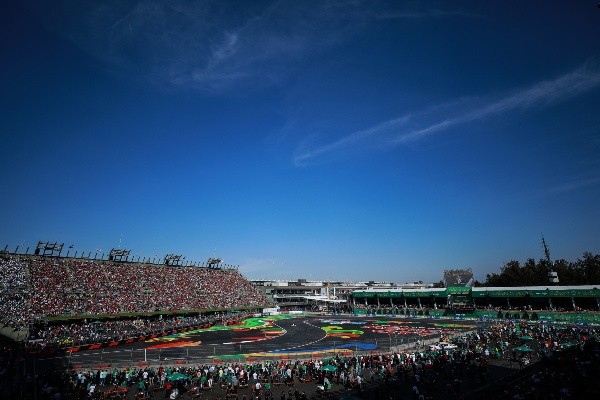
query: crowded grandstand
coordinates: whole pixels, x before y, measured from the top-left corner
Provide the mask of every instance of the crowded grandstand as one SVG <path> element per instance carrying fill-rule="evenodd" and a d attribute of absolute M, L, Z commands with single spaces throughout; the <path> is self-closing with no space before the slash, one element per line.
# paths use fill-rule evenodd
<path fill-rule="evenodd" d="M 597 313 L 600 309 L 600 285 L 581 285 L 577 286 L 544 286 L 502 287 L 478 287 L 454 286 L 443 288 L 400 289 L 381 289 L 357 290 L 352 293 L 353 306 L 356 314 L 370 313 L 380 315 L 407 313 L 411 311 L 428 311 L 428 315 L 447 315 L 454 314 L 469 315 L 476 318 L 495 316 L 501 310 L 511 313 L 528 313 L 535 312 L 554 320 L 568 320 L 572 322 L 599 322 Z"/>
<path fill-rule="evenodd" d="M 171 330 L 235 320 L 274 305 L 289 308 L 280 298 L 268 295 L 275 286 L 258 285 L 245 278 L 236 267 L 219 267 L 220 259 L 212 258 L 203 265 L 179 265 L 179 256 L 167 255 L 161 264 L 127 260 L 128 251 L 111 252 L 106 259 L 77 258 L 60 256 L 61 246 L 41 242 L 34 254 L 3 253 L 0 257 L 0 267 L 3 273 L 0 277 L 0 333 L 35 348 L 62 347 L 119 340 Z M 328 296 L 320 296 L 318 301 L 293 304 L 293 308 L 307 310 L 351 311 L 355 314 L 431 316 L 464 315 L 479 318 L 496 318 L 502 309 L 506 315 L 580 322 L 597 322 L 600 303 L 600 285 L 567 286 L 491 287 L 472 287 L 472 270 L 445 270 L 443 280 L 453 285 L 445 287 L 357 287 L 342 298 L 329 295 L 331 288 L 328 282 L 309 290 L 325 290 Z M 286 286 L 288 290 L 309 289 L 308 282 L 300 282 L 301 286 Z M 319 296 L 302 296 L 309 299 Z"/>
<path fill-rule="evenodd" d="M 35 345 L 87 343 L 121 339 L 178 327 L 198 325 L 239 317 L 243 312 L 259 310 L 271 304 L 237 269 L 161 265 L 28 255 L 4 255 L 0 260 L 0 288 L 2 295 L 0 299 L 0 315 L 1 331 L 4 335 L 20 341 L 27 340 Z"/>

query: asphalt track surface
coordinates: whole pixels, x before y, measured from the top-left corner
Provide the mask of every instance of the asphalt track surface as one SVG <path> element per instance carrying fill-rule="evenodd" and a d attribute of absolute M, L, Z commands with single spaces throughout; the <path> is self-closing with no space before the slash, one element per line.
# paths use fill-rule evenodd
<path fill-rule="evenodd" d="M 358 316 L 325 316 L 295 317 L 287 315 L 244 320 L 241 325 L 228 327 L 216 326 L 206 330 L 163 337 L 159 339 L 95 351 L 89 351 L 60 356 L 39 357 L 36 362 L 39 368 L 65 369 L 65 367 L 95 371 L 105 369 L 143 368 L 147 365 L 156 369 L 160 366 L 184 367 L 195 367 L 211 363 L 226 364 L 287 360 L 326 359 L 338 354 L 343 356 L 385 353 L 392 351 L 414 349 L 417 339 L 425 344 L 437 341 L 443 336 L 447 337 L 458 336 L 477 329 L 478 323 L 474 321 L 399 317 L 395 318 Z M 413 397 L 409 385 L 385 387 L 375 382 L 366 381 L 363 390 L 349 389 L 340 384 L 334 384 L 330 395 L 330 399 L 404 399 Z M 287 394 L 290 389 L 306 393 L 308 399 L 322 398 L 318 391 L 316 382 L 302 383 L 296 380 L 294 387 L 280 386 L 273 388 L 273 398 L 279 399 L 282 389 Z M 516 367 L 507 361 L 498 361 L 490 366 L 490 376 L 496 378 L 514 371 Z M 218 387 L 201 394 L 203 399 L 224 399 L 226 392 Z M 437 391 L 430 392 L 432 399 L 439 400 L 449 398 L 443 387 L 439 387 Z M 253 399 L 250 388 L 240 389 L 238 399 Z M 150 393 L 151 399 L 165 399 L 165 390 Z M 136 399 L 137 390 L 135 386 L 130 388 L 126 396 L 128 400 Z M 99 392 L 107 391 L 109 387 L 98 387 Z M 181 398 L 190 398 L 184 394 Z"/>
<path fill-rule="evenodd" d="M 124 368 L 148 363 L 153 366 L 186 364 L 195 365 L 216 362 L 237 362 L 270 360 L 282 358 L 297 359 L 319 358 L 341 353 L 366 354 L 373 352 L 383 352 L 414 345 L 417 339 L 433 341 L 444 335 L 457 335 L 461 332 L 476 329 L 476 322 L 468 321 L 373 317 L 333 316 L 295 317 L 286 315 L 246 320 L 243 326 L 219 327 L 169 336 L 149 341 L 98 350 L 37 358 L 38 366 L 42 368 L 56 368 L 69 366 L 75 368 Z"/>

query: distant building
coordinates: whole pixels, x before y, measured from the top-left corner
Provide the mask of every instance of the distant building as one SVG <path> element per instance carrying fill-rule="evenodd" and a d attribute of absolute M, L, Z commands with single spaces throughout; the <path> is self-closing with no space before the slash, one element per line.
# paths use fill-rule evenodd
<path fill-rule="evenodd" d="M 253 285 L 262 292 L 278 306 L 282 311 L 299 310 L 315 311 L 334 310 L 338 309 L 341 310 L 350 309 L 352 302 L 352 293 L 357 290 L 366 290 L 370 288 L 386 289 L 396 288 L 400 287 L 392 283 L 371 281 L 365 282 L 327 281 L 309 281 L 305 279 L 299 279 L 295 281 L 281 280 L 255 280 L 250 280 Z M 422 287 L 420 283 L 415 283 L 418 287 Z"/>

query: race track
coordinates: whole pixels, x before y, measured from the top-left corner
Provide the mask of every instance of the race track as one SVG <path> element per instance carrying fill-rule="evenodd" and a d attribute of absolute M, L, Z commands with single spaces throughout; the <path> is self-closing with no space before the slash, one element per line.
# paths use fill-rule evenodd
<path fill-rule="evenodd" d="M 213 327 L 110 348 L 61 355 L 39 356 L 37 362 L 40 368 L 70 367 L 95 368 L 102 366 L 120 367 L 146 365 L 191 364 L 236 361 L 252 361 L 276 358 L 305 359 L 337 353 L 382 352 L 415 343 L 417 340 L 438 339 L 443 336 L 460 335 L 461 332 L 476 329 L 475 321 L 467 321 L 377 317 L 327 316 L 295 317 L 290 315 L 280 315 L 260 318 L 249 318 L 239 325 Z"/>

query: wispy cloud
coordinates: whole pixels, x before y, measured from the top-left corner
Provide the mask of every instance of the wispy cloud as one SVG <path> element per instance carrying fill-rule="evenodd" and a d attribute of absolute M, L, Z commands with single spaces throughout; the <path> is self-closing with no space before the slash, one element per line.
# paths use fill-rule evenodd
<path fill-rule="evenodd" d="M 462 124 L 495 116 L 512 111 L 524 111 L 531 108 L 547 106 L 568 100 L 594 89 L 600 86 L 600 69 L 595 61 L 583 65 L 575 70 L 553 80 L 539 82 L 528 88 L 523 89 L 496 100 L 490 100 L 479 106 L 467 108 L 453 115 L 444 117 L 433 115 L 431 111 L 415 113 L 409 118 L 408 116 L 398 117 L 377 124 L 369 128 L 351 133 L 331 143 L 312 147 L 300 145 L 293 159 L 294 163 L 298 166 L 306 165 L 319 157 L 323 157 L 341 149 L 357 148 L 364 145 L 365 140 L 376 141 L 378 146 L 387 149 L 400 145 L 419 141 Z"/>
<path fill-rule="evenodd" d="M 437 18 L 437 19 L 453 17 L 478 17 L 478 15 L 469 12 L 457 10 L 450 10 L 432 9 L 434 10 L 412 11 L 380 13 L 375 16 L 379 19 L 406 19 L 417 20 Z"/>
<path fill-rule="evenodd" d="M 547 195 L 563 193 L 581 189 L 595 186 L 600 184 L 600 177 L 591 177 L 593 178 L 588 178 L 576 180 L 564 183 L 553 187 L 549 189 L 541 194 L 542 196 Z"/>
<path fill-rule="evenodd" d="M 347 4 L 340 1 L 330 1 L 310 3 L 277 1 L 232 3 L 195 0 L 180 2 L 157 0 L 140 0 L 136 2 L 115 2 L 109 5 L 91 0 L 69 1 L 65 0 L 49 3 L 30 0 L 29 7 L 47 27 L 65 37 L 84 51 L 99 59 L 109 68 L 127 73 L 134 72 L 137 76 L 162 85 L 213 91 L 241 84 L 262 84 L 280 79 L 290 73 L 296 62 L 343 38 L 345 33 L 359 25 L 351 21 L 365 17 L 359 10 L 364 3 Z"/>
<path fill-rule="evenodd" d="M 311 149 L 305 149 L 298 154 L 293 161 L 298 165 L 302 165 L 306 161 L 313 159 L 322 155 L 347 148 L 355 147 L 359 143 L 363 142 L 375 135 L 381 135 L 387 132 L 391 132 L 401 128 L 405 124 L 409 121 L 410 117 L 407 115 L 386 121 L 367 129 L 355 132 L 332 143 L 319 147 Z"/>
<path fill-rule="evenodd" d="M 396 13 L 401 7 L 394 3 L 358 0 L 240 2 L 217 2 L 206 0 L 175 1 L 155 0 L 141 0 L 134 2 L 100 2 L 93 0 L 60 0 L 52 2 L 28 0 L 29 7 L 47 27 L 65 37 L 84 51 L 103 62 L 109 69 L 169 88 L 197 89 L 212 92 L 221 92 L 242 87 L 277 83 L 290 76 L 299 68 L 300 62 L 316 55 L 325 49 L 347 40 L 374 21 L 383 18 L 441 18 L 457 14 L 450 11 L 420 11 L 415 13 L 403 6 L 403 13 Z"/>

